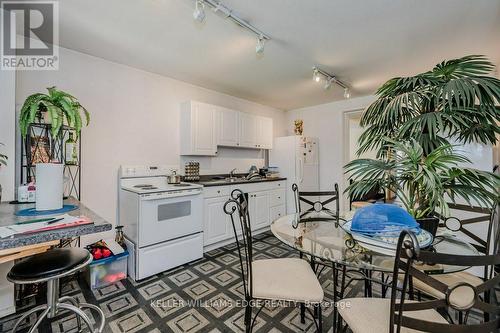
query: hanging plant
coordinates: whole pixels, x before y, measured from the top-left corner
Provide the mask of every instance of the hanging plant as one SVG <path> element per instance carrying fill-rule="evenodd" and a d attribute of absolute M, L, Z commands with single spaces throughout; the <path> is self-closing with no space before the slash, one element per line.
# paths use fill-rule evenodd
<path fill-rule="evenodd" d="M 47 89 L 49 94 L 39 93 L 33 94 L 26 99 L 21 109 L 19 124 L 23 139 L 27 136 L 29 125 L 33 123 L 36 119 L 41 120 L 45 113 L 51 124 L 51 135 L 55 138 L 59 134 L 61 127 L 65 124 L 73 128 L 77 136 L 79 136 L 83 125 L 81 113 L 82 111 L 85 118 L 85 126 L 89 125 L 90 117 L 89 112 L 80 103 L 75 97 L 63 91 L 56 89 L 56 87 L 51 87 Z"/>

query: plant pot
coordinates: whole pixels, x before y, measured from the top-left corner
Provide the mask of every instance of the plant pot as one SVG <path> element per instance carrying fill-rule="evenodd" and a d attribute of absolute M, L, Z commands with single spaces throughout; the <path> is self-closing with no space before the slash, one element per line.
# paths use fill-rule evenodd
<path fill-rule="evenodd" d="M 47 111 L 42 111 L 41 114 L 41 122 L 47 124 L 52 124 L 52 119 L 50 115 Z"/>
<path fill-rule="evenodd" d="M 439 224 L 439 218 L 435 217 L 425 217 L 423 218 L 416 219 L 416 220 L 419 224 L 421 228 L 431 233 L 433 237 L 435 237 Z"/>

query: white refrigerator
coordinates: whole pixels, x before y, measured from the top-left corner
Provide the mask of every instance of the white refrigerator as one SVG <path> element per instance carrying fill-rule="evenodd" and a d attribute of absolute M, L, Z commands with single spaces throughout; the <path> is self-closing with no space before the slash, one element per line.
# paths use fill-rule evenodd
<path fill-rule="evenodd" d="M 313 137 L 295 136 L 289 136 L 275 138 L 273 148 L 269 153 L 269 167 L 279 167 L 280 176 L 287 178 L 287 190 L 286 194 L 287 210 L 287 214 L 296 213 L 292 184 L 296 183 L 301 191 L 319 191 L 320 187 L 319 170 L 319 145 L 318 138 Z"/>

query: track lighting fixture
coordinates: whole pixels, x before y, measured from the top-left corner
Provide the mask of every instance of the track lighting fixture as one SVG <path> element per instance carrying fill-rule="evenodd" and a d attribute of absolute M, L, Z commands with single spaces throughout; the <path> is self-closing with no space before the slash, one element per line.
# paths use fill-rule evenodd
<path fill-rule="evenodd" d="M 325 82 L 324 89 L 325 90 L 327 90 L 331 88 L 331 86 L 335 79 L 333 78 L 327 78 Z"/>
<path fill-rule="evenodd" d="M 349 99 L 350 97 L 350 93 L 349 88 L 345 87 L 344 90 L 344 98 Z"/>
<path fill-rule="evenodd" d="M 316 82 L 320 82 L 321 78 L 321 76 L 319 70 L 317 68 L 313 68 L 313 80 Z"/>
<path fill-rule="evenodd" d="M 203 22 L 206 16 L 204 9 L 205 5 L 213 9 L 214 12 L 225 18 L 229 19 L 235 23 L 239 26 L 251 32 L 257 36 L 257 40 L 256 51 L 257 54 L 262 54 L 264 51 L 265 42 L 272 39 L 267 35 L 246 21 L 234 14 L 232 10 L 224 5 L 221 1 L 217 0 L 196 0 L 195 7 L 193 14 L 194 19 L 199 22 Z"/>
<path fill-rule="evenodd" d="M 256 54 L 258 54 L 259 55 L 264 53 L 265 41 L 264 37 L 262 35 L 258 37 L 256 47 Z"/>
<path fill-rule="evenodd" d="M 206 15 L 204 9 L 204 1 L 202 0 L 196 0 L 195 9 L 193 13 L 193 18 L 197 21 L 201 23 L 205 20 Z"/>
<path fill-rule="evenodd" d="M 343 88 L 344 88 L 344 98 L 350 98 L 350 92 L 348 86 L 333 75 L 328 73 L 314 65 L 313 70 L 313 80 L 316 82 L 320 82 L 323 77 L 325 81 L 324 88 L 326 90 L 330 89 L 333 83 L 337 84 L 338 85 Z"/>

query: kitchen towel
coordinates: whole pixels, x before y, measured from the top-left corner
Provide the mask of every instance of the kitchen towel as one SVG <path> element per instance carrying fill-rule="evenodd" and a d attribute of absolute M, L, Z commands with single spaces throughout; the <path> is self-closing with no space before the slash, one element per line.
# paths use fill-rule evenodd
<path fill-rule="evenodd" d="M 37 188 L 36 193 L 36 203 L 35 207 L 37 211 L 41 211 L 61 209 L 63 206 L 63 175 L 64 167 L 62 164 L 46 163 L 36 164 L 36 184 Z"/>

